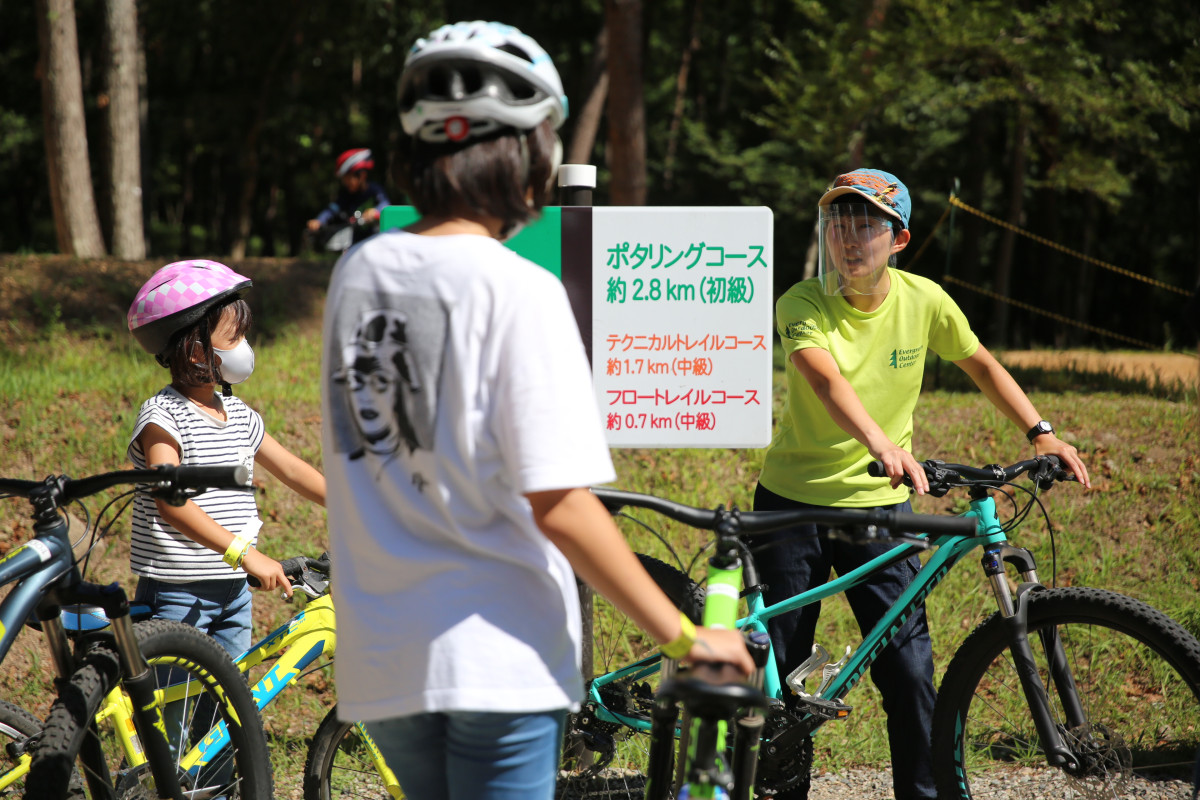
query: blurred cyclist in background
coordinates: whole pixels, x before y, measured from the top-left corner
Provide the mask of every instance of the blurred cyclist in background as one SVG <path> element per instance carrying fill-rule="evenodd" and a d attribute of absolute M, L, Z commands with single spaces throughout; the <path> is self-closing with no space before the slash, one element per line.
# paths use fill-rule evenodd
<path fill-rule="evenodd" d="M 370 172 L 374 167 L 371 149 L 357 148 L 345 151 L 338 158 L 336 164 L 336 174 L 341 184 L 336 199 L 315 217 L 307 222 L 307 229 L 314 233 L 325 227 L 341 223 L 355 223 L 358 227 L 353 241 L 359 241 L 377 230 L 381 209 L 391 203 L 382 186 L 370 179 Z"/>

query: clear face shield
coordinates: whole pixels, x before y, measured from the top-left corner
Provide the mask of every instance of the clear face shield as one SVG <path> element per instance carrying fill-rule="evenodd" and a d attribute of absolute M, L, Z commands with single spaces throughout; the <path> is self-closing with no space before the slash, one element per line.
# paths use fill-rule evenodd
<path fill-rule="evenodd" d="M 865 204 L 838 204 L 819 207 L 819 276 L 825 295 L 861 295 L 884 294 L 890 289 L 886 267 L 895 265 L 896 258 L 894 244 L 899 223 L 887 220 L 872 206 Z"/>

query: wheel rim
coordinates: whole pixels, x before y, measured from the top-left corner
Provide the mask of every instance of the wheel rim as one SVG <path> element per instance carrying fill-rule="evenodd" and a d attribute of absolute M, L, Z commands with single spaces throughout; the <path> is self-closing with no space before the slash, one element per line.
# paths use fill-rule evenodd
<path fill-rule="evenodd" d="M 966 717 L 958 719 L 961 729 L 957 759 L 968 785 L 964 793 L 977 798 L 1000 796 L 1018 797 L 1119 798 L 1158 786 L 1155 793 L 1174 783 L 1185 797 L 1200 748 L 1200 702 L 1189 684 L 1162 655 L 1128 634 L 1108 626 L 1078 622 L 1057 626 L 1058 633 L 1079 691 L 1087 724 L 1072 724 L 1057 692 L 1050 686 L 1043 646 L 1031 629 L 1030 638 L 1042 686 L 1046 688 L 1055 722 L 1076 763 L 1060 770 L 1048 767 L 1019 685 L 1016 669 L 1006 650 L 982 671 Z"/>

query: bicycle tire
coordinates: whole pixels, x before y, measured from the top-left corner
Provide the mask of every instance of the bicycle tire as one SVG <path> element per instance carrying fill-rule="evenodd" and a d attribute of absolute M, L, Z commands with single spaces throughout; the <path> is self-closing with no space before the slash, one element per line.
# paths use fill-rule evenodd
<path fill-rule="evenodd" d="M 186 681 L 197 686 L 186 699 L 170 703 L 163 710 L 176 752 L 184 755 L 219 721 L 225 721 L 230 741 L 197 776 L 189 776 L 181 770 L 181 781 L 192 796 L 237 798 L 241 800 L 269 800 L 273 795 L 273 780 L 266 738 L 260 715 L 249 686 L 226 652 L 213 640 L 186 624 L 164 620 L 152 620 L 135 624 L 134 633 L 160 688 Z M 60 696 L 52 707 L 26 783 L 28 797 L 60 797 L 65 767 L 72 765 L 81 746 L 101 747 L 100 741 L 85 742 L 87 732 L 95 730 L 93 720 L 116 674 L 109 678 L 105 673 L 116 664 L 115 644 L 108 638 L 92 644 L 69 683 L 80 687 L 77 695 Z M 148 765 L 127 770 L 119 752 L 110 751 L 117 796 L 132 796 L 153 782 Z"/>
<path fill-rule="evenodd" d="M 354 723 L 338 721 L 336 705 L 327 714 L 318 726 L 308 750 L 304 770 L 303 786 L 304 800 L 340 800 L 344 798 L 359 800 L 392 800 L 383 778 L 375 768 L 366 745 L 362 740 Z"/>
<path fill-rule="evenodd" d="M 111 641 L 94 639 L 81 644 L 77 668 L 67 681 L 61 683 L 42 730 L 40 741 L 34 752 L 25 787 L 25 798 L 59 798 L 69 793 L 72 774 L 88 733 L 95 731 L 95 717 L 103 700 L 120 677 L 119 657 Z M 110 778 L 93 775 L 94 779 L 106 781 Z"/>
<path fill-rule="evenodd" d="M 41 721 L 20 707 L 4 701 L 0 701 L 0 780 L 19 766 L 20 753 L 27 752 L 25 743 L 40 732 L 42 727 Z M 24 788 L 24 779 L 20 779 L 6 788 L 0 788 L 0 800 L 9 800 L 20 796 Z M 20 752 L 9 751 L 10 745 L 18 745 Z"/>
<path fill-rule="evenodd" d="M 1005 621 L 995 613 L 971 633 L 953 657 L 940 688 L 932 722 L 933 771 L 940 798 L 1035 797 L 1140 797 L 1147 781 L 1158 783 L 1157 791 L 1144 796 L 1165 796 L 1163 781 L 1178 781 L 1180 797 L 1190 796 L 1192 771 L 1200 741 L 1200 643 L 1175 621 L 1140 601 L 1104 590 L 1083 588 L 1038 589 L 1027 596 L 1029 639 L 1057 726 L 1068 738 L 1083 767 L 1073 773 L 1047 765 L 1009 653 Z M 1068 732 L 1059 695 L 1047 677 L 1045 651 L 1037 631 L 1058 630 L 1089 724 Z"/>
<path fill-rule="evenodd" d="M 649 735 L 624 726 L 597 720 L 589 703 L 568 718 L 563 758 L 556 789 L 556 800 L 639 800 L 643 797 L 649 740 Z M 594 614 L 594 661 L 596 674 L 604 674 L 655 650 L 657 645 L 613 607 L 597 596 Z M 636 554 L 642 565 L 675 606 L 699 625 L 703 613 L 704 590 L 682 571 L 657 559 L 641 554 Z M 649 722 L 650 703 L 657 680 L 657 675 L 650 679 L 611 683 L 601 691 L 609 708 L 624 708 L 623 715 Z M 584 759 L 574 757 L 581 751 L 586 751 Z M 599 762 L 588 763 L 589 756 Z"/>

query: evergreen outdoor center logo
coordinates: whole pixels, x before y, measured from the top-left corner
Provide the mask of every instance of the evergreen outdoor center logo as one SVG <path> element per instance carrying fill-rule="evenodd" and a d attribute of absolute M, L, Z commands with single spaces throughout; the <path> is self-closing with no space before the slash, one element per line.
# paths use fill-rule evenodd
<path fill-rule="evenodd" d="M 918 347 L 905 349 L 901 348 L 895 349 L 890 353 L 889 364 L 892 368 L 900 369 L 912 366 L 920 361 L 924 349 Z"/>

